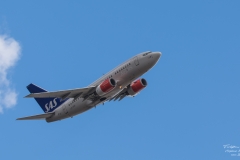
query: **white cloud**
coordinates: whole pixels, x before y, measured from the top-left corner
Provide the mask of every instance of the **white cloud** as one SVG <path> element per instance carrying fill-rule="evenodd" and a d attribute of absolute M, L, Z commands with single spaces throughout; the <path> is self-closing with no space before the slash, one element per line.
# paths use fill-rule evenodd
<path fill-rule="evenodd" d="M 3 113 L 3 109 L 6 108 L 10 108 L 17 104 L 17 94 L 14 89 L 11 88 L 11 84 L 7 76 L 9 69 L 14 66 L 19 59 L 20 58 L 21 48 L 18 42 L 14 39 L 8 36 L 4 35 L 0 35 L 0 113 Z"/>

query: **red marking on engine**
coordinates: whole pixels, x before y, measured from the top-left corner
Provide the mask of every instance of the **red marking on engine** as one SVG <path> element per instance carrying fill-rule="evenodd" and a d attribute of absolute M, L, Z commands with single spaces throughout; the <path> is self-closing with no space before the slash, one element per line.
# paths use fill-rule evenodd
<path fill-rule="evenodd" d="M 101 83 L 100 87 L 103 92 L 107 92 L 114 88 L 115 87 L 111 84 L 110 79 L 107 79 Z"/>
<path fill-rule="evenodd" d="M 143 89 L 145 86 L 142 84 L 141 79 L 139 79 L 137 80 L 131 84 L 131 86 L 132 90 L 136 93 Z"/>

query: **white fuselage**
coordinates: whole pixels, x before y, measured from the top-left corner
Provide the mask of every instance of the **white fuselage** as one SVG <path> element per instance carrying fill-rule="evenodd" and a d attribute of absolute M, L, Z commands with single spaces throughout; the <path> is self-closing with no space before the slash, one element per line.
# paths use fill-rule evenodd
<path fill-rule="evenodd" d="M 99 101 L 85 100 L 85 102 L 83 98 L 78 98 L 76 99 L 70 98 L 64 103 L 55 110 L 55 115 L 51 117 L 46 119 L 47 122 L 50 122 L 74 116 L 90 109 L 108 100 L 115 95 L 122 91 L 125 87 L 131 83 L 136 79 L 141 76 L 154 66 L 160 58 L 161 54 L 160 52 L 145 52 L 140 54 L 139 54 L 130 59 L 126 61 L 109 72 L 101 77 L 97 80 L 88 86 L 97 86 L 102 83 L 105 79 L 111 78 L 115 80 L 117 83 L 116 87 L 104 96 L 106 99 L 103 101 Z"/>

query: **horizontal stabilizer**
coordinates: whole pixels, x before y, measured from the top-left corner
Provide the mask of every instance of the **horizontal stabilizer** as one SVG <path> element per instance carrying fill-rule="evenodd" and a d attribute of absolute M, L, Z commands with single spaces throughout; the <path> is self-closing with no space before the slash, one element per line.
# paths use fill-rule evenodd
<path fill-rule="evenodd" d="M 51 92 L 44 92 L 36 93 L 32 93 L 26 96 L 26 98 L 46 98 L 55 97 L 63 99 L 70 98 L 76 98 L 76 96 L 83 95 L 90 93 L 94 91 L 95 91 L 96 87 L 94 86 L 90 86 L 92 87 L 83 88 L 68 90 L 59 91 Z"/>
<path fill-rule="evenodd" d="M 16 120 L 39 120 L 48 118 L 52 116 L 53 114 L 54 116 L 54 112 L 52 112 L 48 113 L 42 114 L 31 116 L 19 118 Z"/>

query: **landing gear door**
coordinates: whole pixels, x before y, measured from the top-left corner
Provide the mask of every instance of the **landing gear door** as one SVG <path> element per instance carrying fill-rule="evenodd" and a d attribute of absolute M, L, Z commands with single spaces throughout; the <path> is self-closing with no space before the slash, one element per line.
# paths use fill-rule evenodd
<path fill-rule="evenodd" d="M 139 64 L 138 58 L 137 55 L 134 59 L 134 62 L 137 67 Z"/>

